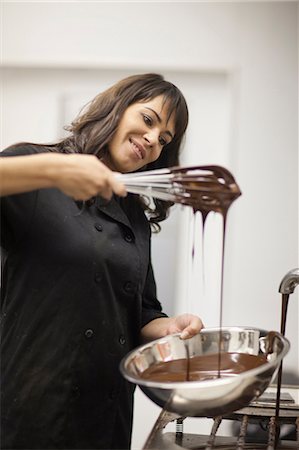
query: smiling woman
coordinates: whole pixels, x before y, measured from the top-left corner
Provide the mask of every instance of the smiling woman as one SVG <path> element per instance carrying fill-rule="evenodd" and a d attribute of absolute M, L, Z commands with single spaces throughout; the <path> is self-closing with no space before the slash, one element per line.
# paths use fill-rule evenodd
<path fill-rule="evenodd" d="M 159 338 L 171 333 L 181 333 L 183 339 L 194 335 L 202 328 L 199 317 L 185 314 L 167 318 L 157 297 L 150 252 L 150 227 L 165 219 L 171 204 L 157 200 L 152 210 L 137 195 L 125 194 L 124 188 L 112 171 L 127 172 L 178 165 L 179 148 L 187 126 L 188 112 L 184 97 L 176 87 L 155 73 L 128 77 L 95 98 L 69 128 L 69 136 L 60 142 L 48 145 L 21 143 L 2 151 L 0 161 L 3 187 L 1 201 L 1 241 L 3 261 L 2 298 L 1 377 L 1 449 L 126 449 L 130 448 L 134 386 L 123 379 L 119 370 L 119 363 L 126 354 L 143 341 Z M 74 199 L 86 199 L 89 195 L 95 197 L 95 202 L 83 211 Z"/>

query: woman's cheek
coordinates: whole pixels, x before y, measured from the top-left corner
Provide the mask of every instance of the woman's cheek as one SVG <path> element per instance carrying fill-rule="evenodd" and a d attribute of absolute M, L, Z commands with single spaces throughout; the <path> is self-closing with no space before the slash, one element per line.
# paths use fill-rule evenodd
<path fill-rule="evenodd" d="M 154 162 L 155 161 L 160 157 L 162 150 L 162 148 L 161 148 L 157 150 L 151 154 L 150 162 Z"/>

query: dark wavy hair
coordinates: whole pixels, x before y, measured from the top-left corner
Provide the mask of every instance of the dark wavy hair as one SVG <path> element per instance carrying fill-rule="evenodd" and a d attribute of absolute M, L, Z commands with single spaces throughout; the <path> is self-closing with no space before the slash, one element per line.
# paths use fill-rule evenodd
<path fill-rule="evenodd" d="M 164 147 L 159 158 L 140 170 L 151 170 L 179 165 L 179 152 L 182 140 L 188 124 L 188 108 L 184 97 L 178 88 L 173 84 L 165 80 L 163 75 L 152 73 L 130 76 L 118 82 L 98 95 L 84 107 L 78 117 L 66 128 L 71 134 L 58 143 L 49 146 L 52 150 L 65 153 L 74 153 L 93 154 L 104 161 L 108 155 L 108 145 L 112 138 L 126 109 L 134 103 L 153 99 L 161 94 L 168 109 L 168 120 L 174 112 L 175 122 L 175 135 L 171 142 Z M 150 203 L 141 198 L 144 207 L 151 223 L 156 224 L 158 229 L 160 228 L 157 223 L 165 219 L 168 215 L 169 208 L 174 203 L 153 199 L 154 206 L 150 207 Z"/>

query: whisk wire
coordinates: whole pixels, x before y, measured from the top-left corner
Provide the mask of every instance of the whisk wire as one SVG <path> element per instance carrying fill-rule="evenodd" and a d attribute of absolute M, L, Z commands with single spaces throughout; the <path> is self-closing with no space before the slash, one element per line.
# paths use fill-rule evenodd
<path fill-rule="evenodd" d="M 194 207 L 194 205 L 209 205 L 209 209 L 214 202 L 215 206 L 228 198 L 237 198 L 241 193 L 232 176 L 227 170 L 219 166 L 197 166 L 195 167 L 177 167 L 132 173 L 120 174 L 116 174 L 116 177 L 125 184 L 126 188 L 129 193 L 143 195 L 163 200 L 186 204 Z"/>

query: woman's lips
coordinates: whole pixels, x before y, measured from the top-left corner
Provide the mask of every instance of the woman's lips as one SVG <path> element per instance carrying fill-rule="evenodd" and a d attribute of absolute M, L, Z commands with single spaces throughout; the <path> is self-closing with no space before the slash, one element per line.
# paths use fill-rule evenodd
<path fill-rule="evenodd" d="M 138 159 L 142 159 L 141 160 L 145 158 L 145 149 L 139 144 L 135 140 L 129 139 L 131 146 L 135 154 L 138 158 Z"/>

